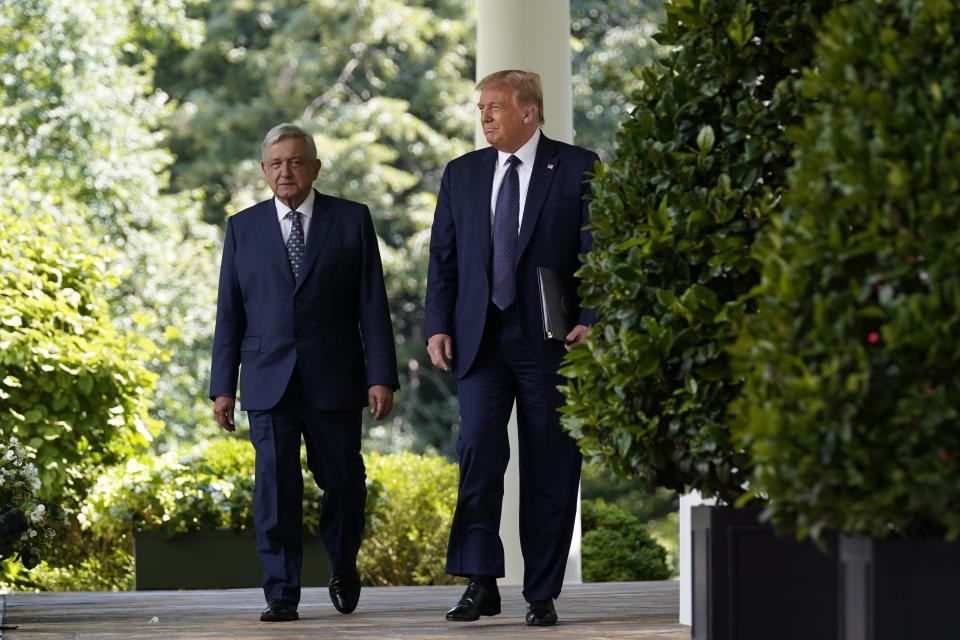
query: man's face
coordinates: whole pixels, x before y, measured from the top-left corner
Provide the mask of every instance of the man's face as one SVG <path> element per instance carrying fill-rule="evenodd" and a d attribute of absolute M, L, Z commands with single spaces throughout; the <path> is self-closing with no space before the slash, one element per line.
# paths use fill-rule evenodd
<path fill-rule="evenodd" d="M 279 200 L 292 209 L 298 206 L 306 199 L 319 172 L 321 164 L 318 159 L 311 158 L 304 140 L 292 137 L 282 139 L 266 149 L 261 164 L 261 168 L 272 191 Z"/>
<path fill-rule="evenodd" d="M 535 106 L 517 106 L 514 99 L 515 91 L 508 87 L 495 87 L 482 89 L 478 102 L 481 126 L 487 142 L 495 148 L 506 153 L 512 153 L 529 140 L 538 126 L 538 119 Z"/>

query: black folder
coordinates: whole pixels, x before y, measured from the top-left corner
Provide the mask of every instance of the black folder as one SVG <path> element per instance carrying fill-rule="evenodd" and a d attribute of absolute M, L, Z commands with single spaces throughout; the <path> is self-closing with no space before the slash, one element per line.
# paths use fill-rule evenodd
<path fill-rule="evenodd" d="M 538 265 L 537 271 L 542 320 L 544 333 L 544 339 L 565 341 L 565 337 L 576 324 L 578 317 L 578 307 L 576 295 L 576 283 L 573 277 L 551 268 Z"/>

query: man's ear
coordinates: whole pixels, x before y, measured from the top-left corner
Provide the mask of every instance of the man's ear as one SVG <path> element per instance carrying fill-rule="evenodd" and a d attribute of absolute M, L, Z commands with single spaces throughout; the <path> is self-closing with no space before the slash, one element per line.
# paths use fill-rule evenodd
<path fill-rule="evenodd" d="M 524 110 L 523 117 L 523 121 L 525 124 L 538 121 L 537 111 L 537 107 L 533 105 L 528 105 Z"/>

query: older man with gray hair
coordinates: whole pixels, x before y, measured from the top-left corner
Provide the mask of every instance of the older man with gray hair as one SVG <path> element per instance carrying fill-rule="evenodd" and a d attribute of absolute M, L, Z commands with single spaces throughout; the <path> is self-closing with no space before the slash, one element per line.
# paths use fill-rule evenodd
<path fill-rule="evenodd" d="M 374 420 L 386 417 L 392 409 L 393 392 L 398 388 L 395 348 L 376 235 L 368 206 L 320 193 L 312 188 L 321 167 L 313 138 L 300 128 L 284 122 L 269 131 L 262 142 L 261 168 L 274 196 L 232 216 L 227 225 L 221 266 L 210 387 L 216 421 L 227 431 L 235 430 L 234 413 L 238 376 L 242 409 L 248 412 L 251 440 L 257 453 L 254 513 L 258 553 L 264 569 L 263 589 L 268 606 L 259 618 L 266 623 L 297 620 L 302 556 L 302 479 L 300 461 L 301 438 L 306 443 L 308 468 L 323 491 L 319 531 L 331 563 L 330 597 L 338 612 L 351 613 L 357 605 L 361 587 L 355 562 L 364 526 L 365 470 L 360 452 L 361 409 L 368 405 Z"/>

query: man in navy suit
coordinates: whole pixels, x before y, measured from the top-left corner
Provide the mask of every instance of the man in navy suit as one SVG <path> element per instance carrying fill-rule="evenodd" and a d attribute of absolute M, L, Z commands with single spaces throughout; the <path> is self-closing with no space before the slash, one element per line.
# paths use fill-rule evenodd
<path fill-rule="evenodd" d="M 234 432 L 234 408 L 238 374 L 242 409 L 248 412 L 251 439 L 256 451 L 254 513 L 258 551 L 264 570 L 263 589 L 268 605 L 259 619 L 271 622 L 297 620 L 302 556 L 302 479 L 300 463 L 301 436 L 306 444 L 308 466 L 323 494 L 319 530 L 333 569 L 329 589 L 332 602 L 341 613 L 352 613 L 361 594 L 356 558 L 364 525 L 365 469 L 360 452 L 361 409 L 368 405 L 375 420 L 388 416 L 398 382 L 394 341 L 377 240 L 367 206 L 319 193 L 311 188 L 321 166 L 312 137 L 292 124 L 280 124 L 269 131 L 261 146 L 261 168 L 275 197 L 232 216 L 227 225 L 220 276 L 210 392 L 218 425 Z"/>
<path fill-rule="evenodd" d="M 582 340 L 595 317 L 590 309 L 579 309 L 577 323 L 562 341 L 544 340 L 536 267 L 550 267 L 571 280 L 580 263 L 579 255 L 589 250 L 587 179 L 599 157 L 593 152 L 549 139 L 538 128 L 543 122 L 543 98 L 538 74 L 510 69 L 492 74 L 478 83 L 480 121 L 489 146 L 449 162 L 443 175 L 431 235 L 426 306 L 427 347 L 433 364 L 457 377 L 461 424 L 457 446 L 460 468 L 459 495 L 448 547 L 447 573 L 470 578 L 463 598 L 446 614 L 449 621 L 472 621 L 501 612 L 496 579 L 505 575 L 503 549 L 499 534 L 504 474 L 509 456 L 507 426 L 513 403 L 517 403 L 520 481 L 520 541 L 525 565 L 523 594 L 527 602 L 527 625 L 553 625 L 558 620 L 553 601 L 560 592 L 576 516 L 581 456 L 574 440 L 560 429 L 558 408 L 564 401 L 557 387 L 565 382 L 557 371 L 565 352 Z"/>

